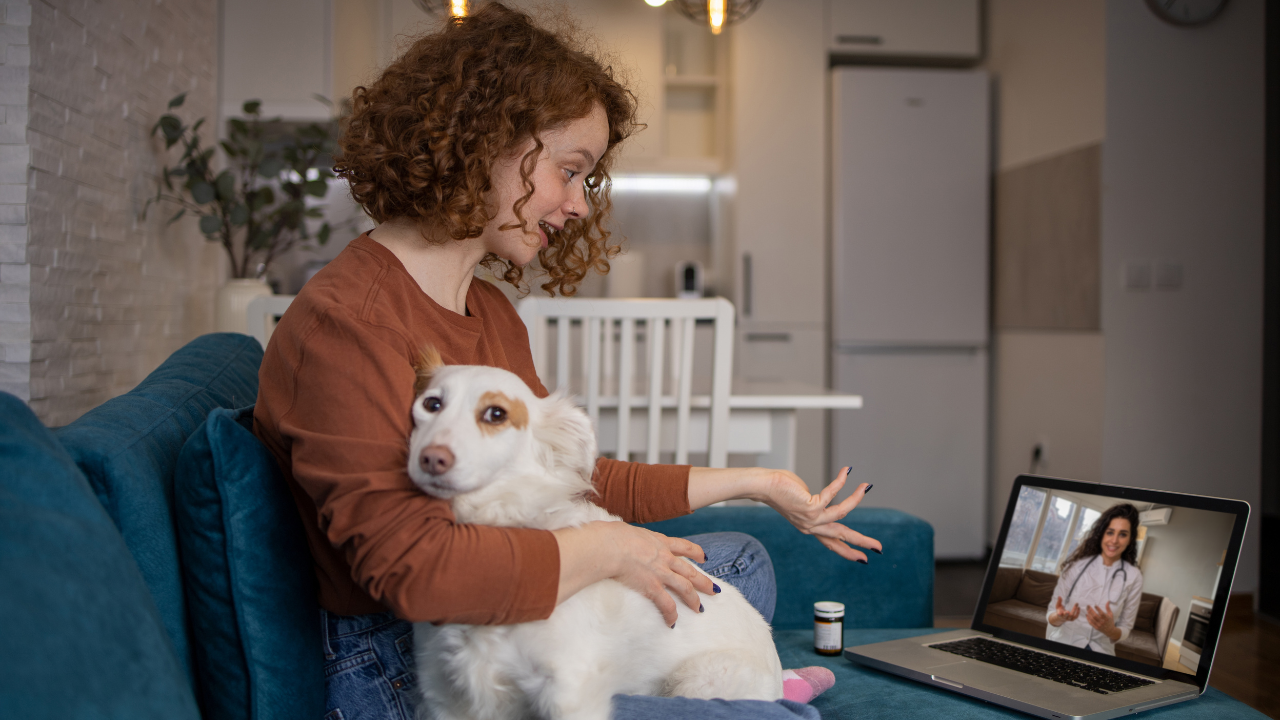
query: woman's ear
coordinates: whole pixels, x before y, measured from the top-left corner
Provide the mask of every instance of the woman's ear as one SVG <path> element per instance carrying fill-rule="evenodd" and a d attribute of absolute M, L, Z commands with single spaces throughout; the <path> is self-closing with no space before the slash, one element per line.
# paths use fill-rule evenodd
<path fill-rule="evenodd" d="M 557 393 L 540 401 L 542 418 L 533 424 L 533 437 L 538 446 L 537 450 L 540 461 L 547 467 L 553 469 L 560 467 L 570 469 L 589 482 L 594 471 L 597 452 L 596 436 L 587 415 L 567 397 Z"/>
<path fill-rule="evenodd" d="M 428 387 L 435 372 L 444 364 L 438 351 L 431 345 L 425 345 L 419 352 L 418 357 L 413 366 L 416 374 L 414 389 L 415 397 L 419 395 Z"/>

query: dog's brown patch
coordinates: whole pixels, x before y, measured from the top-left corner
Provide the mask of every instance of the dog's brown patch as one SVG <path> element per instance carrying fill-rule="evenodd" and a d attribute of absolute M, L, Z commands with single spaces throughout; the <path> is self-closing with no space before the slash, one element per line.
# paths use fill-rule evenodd
<path fill-rule="evenodd" d="M 418 357 L 413 366 L 416 374 L 414 389 L 415 397 L 423 392 L 428 386 L 435 372 L 444 364 L 439 353 L 432 345 L 425 345 L 419 352 Z"/>
<path fill-rule="evenodd" d="M 528 424 L 528 410 L 523 401 L 511 398 L 500 392 L 490 391 L 483 394 L 476 408 L 476 423 L 485 434 L 495 434 L 509 424 L 517 430 L 523 430 Z M 495 423 L 487 421 L 484 418 L 487 409 L 495 406 L 503 409 L 506 414 L 504 421 Z"/>

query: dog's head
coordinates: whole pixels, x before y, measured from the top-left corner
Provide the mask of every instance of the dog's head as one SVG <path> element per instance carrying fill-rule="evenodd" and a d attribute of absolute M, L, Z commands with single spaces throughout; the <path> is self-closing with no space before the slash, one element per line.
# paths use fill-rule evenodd
<path fill-rule="evenodd" d="M 411 479 L 426 493 L 454 501 L 455 514 L 466 523 L 475 520 L 464 518 L 458 507 L 514 501 L 523 506 L 561 502 L 590 491 L 596 453 L 595 437 L 587 416 L 568 399 L 557 395 L 539 399 L 517 375 L 503 369 L 481 366 L 443 366 L 425 354 L 419 369 L 419 391 L 412 410 L 415 427 L 410 438 L 408 469 Z"/>

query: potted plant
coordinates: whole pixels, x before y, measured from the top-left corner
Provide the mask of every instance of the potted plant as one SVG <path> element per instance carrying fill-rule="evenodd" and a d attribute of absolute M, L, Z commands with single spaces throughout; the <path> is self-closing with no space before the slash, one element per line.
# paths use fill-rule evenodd
<path fill-rule="evenodd" d="M 334 124 L 311 123 L 287 128 L 279 118 L 263 120 L 258 99 L 243 103 L 244 118 L 229 119 L 227 137 L 216 145 L 205 145 L 199 132 L 206 122 L 202 117 L 189 127 L 176 115 L 166 111 L 153 127 L 152 135 L 163 134 L 166 151 L 179 144 L 183 151 L 176 166 L 164 166 L 158 194 L 146 203 L 167 202 L 180 206 L 168 222 L 173 223 L 189 213 L 198 216 L 198 227 L 207 240 L 220 243 L 229 258 L 231 279 L 219 290 L 215 323 L 218 330 L 244 332 L 247 303 L 255 297 L 272 293 L 264 279 L 272 263 L 292 248 L 310 243 L 325 245 L 333 229 L 323 218 L 323 210 L 307 201 L 325 197 L 333 174 L 329 167 L 336 143 Z M 169 112 L 182 106 L 185 92 L 169 101 Z M 221 147 L 225 163 L 214 163 L 217 147 Z M 307 222 L 322 221 L 314 234 Z"/>

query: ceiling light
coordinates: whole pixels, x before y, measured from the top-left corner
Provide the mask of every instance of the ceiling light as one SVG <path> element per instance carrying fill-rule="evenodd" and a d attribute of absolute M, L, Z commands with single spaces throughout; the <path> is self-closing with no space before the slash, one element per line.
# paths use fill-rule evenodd
<path fill-rule="evenodd" d="M 671 0 L 676 10 L 695 22 L 708 25 L 712 33 L 718 35 L 725 26 L 743 20 L 754 12 L 763 0 Z"/>

